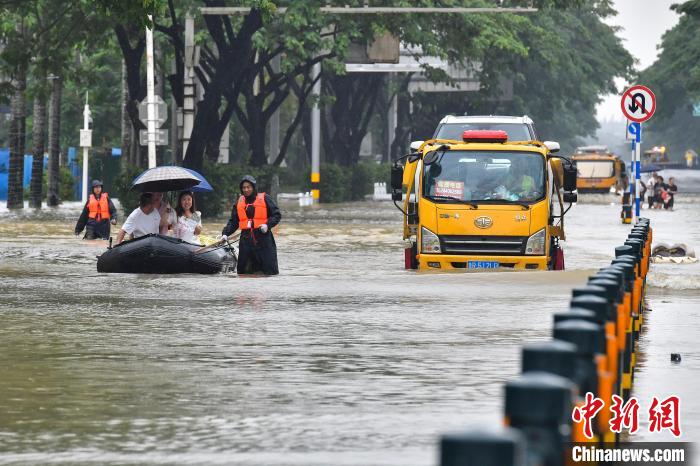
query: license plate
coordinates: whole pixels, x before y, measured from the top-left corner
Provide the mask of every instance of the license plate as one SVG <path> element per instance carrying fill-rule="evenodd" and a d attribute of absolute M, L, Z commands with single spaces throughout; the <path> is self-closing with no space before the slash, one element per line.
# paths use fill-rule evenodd
<path fill-rule="evenodd" d="M 494 269 L 499 268 L 499 262 L 495 261 L 468 261 L 468 268 L 471 269 Z"/>

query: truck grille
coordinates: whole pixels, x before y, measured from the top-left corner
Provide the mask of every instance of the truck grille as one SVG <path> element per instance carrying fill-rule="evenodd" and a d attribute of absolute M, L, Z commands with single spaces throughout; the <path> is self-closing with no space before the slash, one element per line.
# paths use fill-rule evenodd
<path fill-rule="evenodd" d="M 513 236 L 471 236 L 444 235 L 439 236 L 442 250 L 444 254 L 485 255 L 523 255 L 525 247 L 527 241 L 527 237 Z"/>

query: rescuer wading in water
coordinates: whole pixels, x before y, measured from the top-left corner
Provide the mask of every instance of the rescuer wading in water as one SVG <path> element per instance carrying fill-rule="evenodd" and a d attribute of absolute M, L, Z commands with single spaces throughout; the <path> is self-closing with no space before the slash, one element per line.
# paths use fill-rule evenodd
<path fill-rule="evenodd" d="M 266 275 L 275 275 L 279 273 L 278 268 L 276 245 L 271 229 L 279 223 L 281 219 L 280 210 L 270 196 L 264 193 L 258 193 L 256 187 L 256 181 L 251 175 L 245 175 L 240 184 L 241 195 L 232 209 L 231 217 L 223 230 L 221 239 L 225 240 L 239 228 L 241 231 L 237 269 L 238 274 L 247 274 L 261 271 Z"/>
<path fill-rule="evenodd" d="M 97 180 L 92 180 L 92 191 L 75 226 L 75 236 L 79 235 L 85 228 L 86 232 L 84 239 L 109 239 L 110 233 L 110 224 L 116 225 L 117 219 L 117 211 L 107 192 L 103 192 L 103 185 L 101 181 Z"/>

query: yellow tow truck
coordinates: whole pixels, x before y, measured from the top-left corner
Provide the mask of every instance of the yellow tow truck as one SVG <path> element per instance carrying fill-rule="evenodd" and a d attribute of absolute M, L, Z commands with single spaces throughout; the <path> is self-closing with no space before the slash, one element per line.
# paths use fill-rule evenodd
<path fill-rule="evenodd" d="M 508 268 L 534 270 L 564 269 L 564 262 L 559 240 L 565 240 L 564 216 L 576 199 L 576 167 L 567 158 L 552 154 L 558 147 L 550 149 L 539 141 L 509 141 L 506 131 L 463 131 L 462 141 L 434 139 L 423 142 L 416 151 L 399 159 L 392 168 L 392 199 L 403 214 L 403 237 L 407 242 L 405 253 L 405 268 L 426 270 L 481 269 Z"/>
<path fill-rule="evenodd" d="M 615 155 L 605 146 L 584 146 L 576 149 L 575 153 L 571 156 L 571 160 L 575 162 L 578 174 L 577 189 L 579 193 L 608 193 L 612 189 L 619 191 L 623 183 L 622 178 L 625 173 L 625 164 L 619 157 Z"/>

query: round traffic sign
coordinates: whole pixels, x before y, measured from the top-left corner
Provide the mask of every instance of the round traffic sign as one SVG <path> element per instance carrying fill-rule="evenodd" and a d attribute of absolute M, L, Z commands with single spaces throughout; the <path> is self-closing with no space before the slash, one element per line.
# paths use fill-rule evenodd
<path fill-rule="evenodd" d="M 653 116 L 656 108 L 656 98 L 654 94 L 647 86 L 637 85 L 626 90 L 623 94 L 621 100 L 621 109 L 626 118 L 632 121 L 640 123 L 647 121 Z"/>

